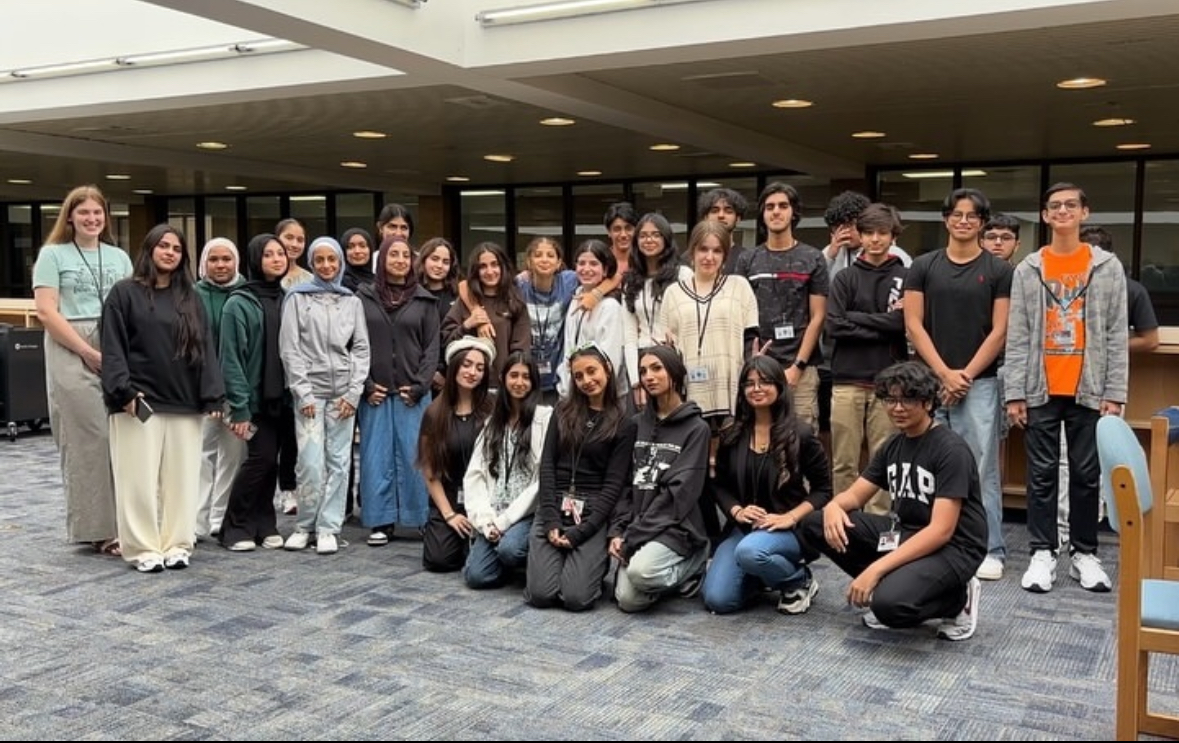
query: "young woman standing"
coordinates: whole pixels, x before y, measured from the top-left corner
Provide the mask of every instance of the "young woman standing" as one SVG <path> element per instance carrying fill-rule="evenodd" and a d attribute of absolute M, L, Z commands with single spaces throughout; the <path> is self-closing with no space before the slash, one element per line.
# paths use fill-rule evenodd
<path fill-rule="evenodd" d="M 417 528 L 427 523 L 428 498 L 422 474 L 415 467 L 423 411 L 431 403 L 430 386 L 436 363 L 439 334 L 435 295 L 419 284 L 412 268 L 412 249 L 402 238 L 385 238 L 378 254 L 380 272 L 374 284 L 361 289 L 360 296 L 367 323 L 372 359 L 360 409 L 361 522 L 372 531 L 366 542 L 371 546 L 384 546 L 393 535 L 394 524 Z"/>
<path fill-rule="evenodd" d="M 108 225 L 109 208 L 105 199 L 96 186 L 79 186 L 66 196 L 45 245 L 41 248 L 33 271 L 34 300 L 38 320 L 45 329 L 45 364 L 51 430 L 59 452 L 66 506 L 67 538 L 72 543 L 89 543 L 102 554 L 119 555 L 114 484 L 111 472 L 108 422 L 101 389 L 100 319 L 104 300 L 114 284 L 132 274 L 132 262 L 123 250 L 115 246 Z"/>
<path fill-rule="evenodd" d="M 294 287 L 283 303 L 280 351 L 296 415 L 298 454 L 296 470 L 300 496 L 296 528 L 283 545 L 286 550 L 306 549 L 314 532 L 317 554 L 333 554 L 338 550 L 338 536 L 344 519 L 348 466 L 351 460 L 354 416 L 369 372 L 370 355 L 367 326 L 360 300 L 342 285 L 344 258 L 342 248 L 332 237 L 317 237 L 309 251 L 314 280 Z"/>
<path fill-rule="evenodd" d="M 497 354 L 490 339 L 467 336 L 453 342 L 446 348 L 447 374 L 442 393 L 430 404 L 423 418 L 418 446 L 418 463 L 424 477 L 431 502 L 428 522 L 423 531 L 423 566 L 431 572 L 454 572 L 463 567 L 474 528 L 466 514 L 463 480 L 474 451 L 476 439 L 492 409 L 489 372 Z"/>
<path fill-rule="evenodd" d="M 188 567 L 194 539 L 194 526 L 199 503 L 202 413 L 220 420 L 224 396 L 222 373 L 205 316 L 190 275 L 186 242 L 178 231 L 164 223 L 147 232 L 131 278 L 116 283 L 104 304 L 102 342 L 103 357 L 102 384 L 109 417 L 111 456 L 115 482 L 118 522 L 123 558 L 144 574 Z"/>
<path fill-rule="evenodd" d="M 536 363 L 540 377 L 540 391 L 544 400 L 550 404 L 556 401 L 557 371 L 564 361 L 564 325 L 570 303 L 579 284 L 576 273 L 563 268 L 562 250 L 559 243 L 551 237 L 537 237 L 530 242 L 526 250 L 527 271 L 517 277 L 515 281 L 527 307 L 530 321 L 532 358 Z"/>
<path fill-rule="evenodd" d="M 575 269 L 580 285 L 569 308 L 564 325 L 564 352 L 569 353 L 590 343 L 596 344 L 610 362 L 618 395 L 624 395 L 629 390 L 623 356 L 623 336 L 622 307 L 616 299 L 607 295 L 590 310 L 580 303 L 581 297 L 598 291 L 603 282 L 614 277 L 617 269 L 614 255 L 602 241 L 591 239 L 582 243 L 575 252 L 573 258 Z M 561 363 L 557 369 L 557 390 L 562 397 L 569 396 L 572 388 L 570 363 Z"/>
<path fill-rule="evenodd" d="M 611 362 L 600 348 L 591 344 L 574 351 L 569 360 L 574 389 L 558 404 L 547 434 L 541 461 L 537 509 L 529 545 L 525 601 L 539 609 L 560 606 L 573 612 L 591 609 L 602 594 L 602 583 L 608 569 L 607 528 L 614 507 L 629 479 L 635 436 L 635 424 L 625 413 L 616 388 Z"/>
<path fill-rule="evenodd" d="M 279 500 L 282 511 L 288 515 L 297 513 L 297 490 L 299 485 L 296 475 L 296 467 L 298 446 L 296 436 L 296 417 L 293 410 L 287 409 L 282 412 L 279 452 Z M 295 286 L 309 282 L 313 279 L 313 274 L 305 268 L 306 229 L 298 219 L 286 218 L 276 224 L 275 233 L 288 255 L 288 274 L 282 278 L 282 288 L 288 292 Z"/>
<path fill-rule="evenodd" d="M 463 483 L 467 516 L 476 531 L 470 553 L 463 570 L 464 579 L 470 588 L 486 588 L 500 585 L 508 573 L 525 568 L 539 482 L 539 466 L 552 408 L 538 404 L 540 397 L 540 376 L 534 362 L 521 352 L 515 352 L 507 358 L 494 409 L 477 441 Z"/>
<path fill-rule="evenodd" d="M 733 421 L 721 431 L 713 490 L 717 504 L 729 519 L 729 531 L 716 550 L 702 589 L 705 606 L 714 613 L 723 614 L 739 611 L 762 594 L 766 588 L 779 592 L 778 612 L 797 615 L 807 611 L 819 587 L 806 566 L 807 558 L 794 529 L 805 515 L 823 508 L 832 497 L 832 481 L 827 457 L 816 432 L 795 416 L 781 365 L 767 354 L 751 357 L 741 371 L 741 388 Z"/>
<path fill-rule="evenodd" d="M 421 284 L 437 299 L 436 306 L 439 318 L 440 337 L 438 347 L 438 363 L 431 382 L 431 391 L 436 396 L 444 386 L 446 369 L 445 354 L 446 343 L 441 337 L 441 325 L 458 297 L 459 269 L 459 262 L 457 253 L 450 242 L 440 237 L 434 237 L 422 244 L 415 263 L 415 273 Z"/>
<path fill-rule="evenodd" d="M 511 265 L 503 248 L 494 243 L 486 242 L 476 246 L 472 254 L 466 282 L 459 287 L 459 301 L 455 302 L 443 323 L 442 333 L 444 342 L 449 343 L 466 336 L 477 336 L 491 339 L 496 349 L 497 362 L 491 371 L 492 378 L 497 379 L 502 373 L 502 361 L 513 351 L 530 352 L 531 340 L 530 323 L 526 307 L 510 275 Z"/>
<path fill-rule="evenodd" d="M 341 244 L 344 251 L 346 261 L 343 279 L 343 286 L 356 294 L 361 287 L 372 283 L 375 279 L 375 273 L 373 263 L 376 251 L 372 236 L 365 230 L 361 228 L 351 228 L 343 233 L 341 237 Z"/>

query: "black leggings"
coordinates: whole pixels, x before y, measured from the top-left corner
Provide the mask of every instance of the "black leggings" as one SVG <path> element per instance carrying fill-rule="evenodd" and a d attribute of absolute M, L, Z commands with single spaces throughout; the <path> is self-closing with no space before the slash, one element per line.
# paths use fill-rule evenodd
<path fill-rule="evenodd" d="M 280 490 L 286 492 L 294 491 L 297 485 L 296 472 L 297 452 L 298 448 L 296 435 L 294 411 L 293 407 L 289 405 L 283 405 L 279 416 L 278 445 L 278 485 Z"/>

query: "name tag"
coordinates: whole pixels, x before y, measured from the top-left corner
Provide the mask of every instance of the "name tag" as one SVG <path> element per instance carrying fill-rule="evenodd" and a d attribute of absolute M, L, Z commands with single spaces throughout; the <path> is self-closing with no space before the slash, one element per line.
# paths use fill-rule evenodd
<path fill-rule="evenodd" d="M 775 326 L 774 333 L 775 340 L 792 340 L 795 336 L 793 325 L 782 325 L 780 326 Z"/>
<path fill-rule="evenodd" d="M 465 501 L 464 496 L 464 492 L 461 487 L 457 492 L 457 505 L 463 505 Z"/>
<path fill-rule="evenodd" d="M 544 375 L 548 375 L 552 373 L 552 367 L 551 362 L 547 361 L 538 363 L 538 370 L 539 374 Z"/>
<path fill-rule="evenodd" d="M 705 382 L 709 381 L 709 375 L 707 367 L 694 367 L 689 370 L 688 375 L 688 380 L 691 382 Z"/>
<path fill-rule="evenodd" d="M 893 530 L 881 533 L 878 544 L 878 552 L 890 552 L 895 550 L 899 547 L 900 539 L 900 535 L 898 531 Z"/>
<path fill-rule="evenodd" d="M 566 495 L 562 497 L 561 508 L 562 513 L 571 517 L 575 524 L 580 524 L 585 504 L 584 500 L 570 495 Z"/>

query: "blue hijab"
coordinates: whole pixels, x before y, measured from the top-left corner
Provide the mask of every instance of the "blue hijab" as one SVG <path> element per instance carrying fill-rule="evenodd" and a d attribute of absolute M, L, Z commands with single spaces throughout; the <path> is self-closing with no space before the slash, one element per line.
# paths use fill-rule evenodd
<path fill-rule="evenodd" d="M 338 241 L 331 237 L 324 236 L 315 239 L 308 250 L 308 264 L 312 266 L 312 279 L 297 285 L 288 290 L 288 295 L 296 293 L 334 293 L 344 295 L 350 295 L 354 293 L 343 285 L 346 263 L 343 251 Z M 322 279 L 314 271 L 314 257 L 316 249 L 325 245 L 331 248 L 338 258 L 340 267 L 335 277 L 329 282 Z"/>

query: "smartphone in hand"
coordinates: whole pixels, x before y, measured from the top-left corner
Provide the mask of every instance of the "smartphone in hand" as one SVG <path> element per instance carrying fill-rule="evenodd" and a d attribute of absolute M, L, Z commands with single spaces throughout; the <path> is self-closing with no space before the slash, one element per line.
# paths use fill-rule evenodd
<path fill-rule="evenodd" d="M 154 409 L 149 405 L 143 397 L 137 397 L 135 401 L 135 415 L 140 421 L 146 423 L 154 413 Z"/>

